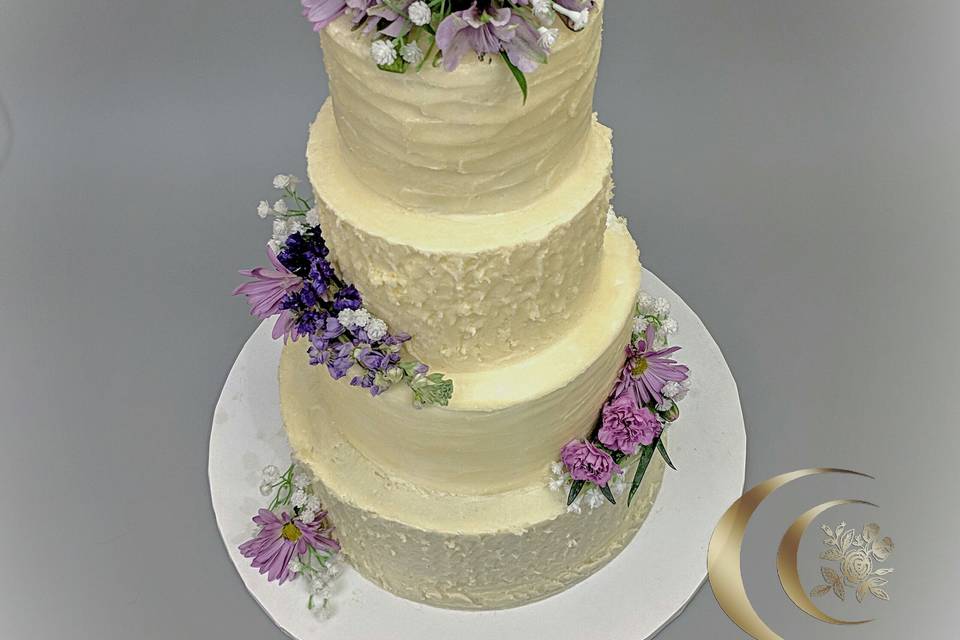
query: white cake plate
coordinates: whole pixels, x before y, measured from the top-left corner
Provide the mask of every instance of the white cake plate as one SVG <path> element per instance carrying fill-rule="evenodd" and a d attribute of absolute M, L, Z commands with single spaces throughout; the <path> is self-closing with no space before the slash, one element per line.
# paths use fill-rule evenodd
<path fill-rule="evenodd" d="M 705 581 L 708 542 L 717 521 L 728 506 L 742 493 L 745 476 L 746 437 L 736 384 L 720 350 L 696 314 L 658 278 L 648 271 L 644 273 L 644 289 L 653 296 L 666 296 L 681 327 L 673 342 L 683 347 L 678 357 L 693 370 L 693 389 L 681 405 L 682 417 L 669 431 L 669 452 L 679 471 L 666 470 L 660 494 L 642 529 L 622 553 L 594 575 L 564 592 L 537 603 L 502 611 L 452 611 L 410 602 L 384 591 L 349 568 L 335 583 L 332 601 L 334 611 L 330 619 L 321 619 L 306 609 L 306 590 L 302 579 L 280 587 L 267 581 L 240 554 L 237 547 L 255 532 L 251 518 L 265 501 L 258 491 L 263 466 L 288 464 L 290 452 L 281 424 L 276 373 L 281 344 L 270 339 L 271 320 L 261 325 L 245 345 L 228 376 L 214 414 L 209 453 L 209 478 L 215 517 L 228 553 L 249 592 L 280 629 L 295 639 L 404 640 L 527 640 L 535 638 L 582 640 L 586 625 L 589 638 L 649 639 L 679 614 Z"/>

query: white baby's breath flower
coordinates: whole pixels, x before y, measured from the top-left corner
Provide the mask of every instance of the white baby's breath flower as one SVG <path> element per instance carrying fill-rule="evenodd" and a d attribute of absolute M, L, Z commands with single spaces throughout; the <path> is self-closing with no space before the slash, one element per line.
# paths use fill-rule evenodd
<path fill-rule="evenodd" d="M 663 386 L 661 390 L 662 395 L 667 398 L 674 398 L 682 389 L 679 383 L 675 381 L 667 381 Z"/>
<path fill-rule="evenodd" d="M 302 233 L 306 228 L 302 222 L 296 220 L 291 222 L 289 226 L 289 230 L 290 234 Z"/>
<path fill-rule="evenodd" d="M 658 297 L 654 300 L 653 309 L 655 314 L 661 317 L 666 317 L 670 312 L 671 306 L 667 299 L 663 297 Z"/>
<path fill-rule="evenodd" d="M 274 489 L 271 482 L 265 480 L 259 485 L 259 490 L 262 496 L 266 497 L 272 494 Z"/>
<path fill-rule="evenodd" d="M 636 334 L 643 334 L 647 327 L 648 321 L 645 316 L 635 316 L 633 324 L 633 332 Z"/>
<path fill-rule="evenodd" d="M 316 517 L 316 513 L 310 509 L 306 509 L 300 513 L 299 519 L 305 524 L 309 524 L 313 522 Z"/>
<path fill-rule="evenodd" d="M 532 5 L 532 10 L 534 14 L 541 22 L 546 23 L 552 22 L 554 15 L 551 0 L 533 0 Z"/>
<path fill-rule="evenodd" d="M 385 322 L 378 318 L 373 318 L 366 324 L 366 331 L 367 335 L 371 341 L 375 342 L 384 338 L 387 334 L 387 326 Z"/>
<path fill-rule="evenodd" d="M 574 11 L 554 2 L 552 6 L 555 11 L 569 19 L 570 28 L 575 31 L 579 31 L 585 28 L 589 22 L 589 10 L 585 9 L 578 11 Z"/>
<path fill-rule="evenodd" d="M 273 254 L 279 254 L 282 249 L 283 249 L 284 243 L 280 241 L 275 238 L 271 238 L 267 244 L 270 249 L 275 253 Z"/>
<path fill-rule="evenodd" d="M 283 219 L 274 219 L 272 227 L 273 235 L 273 239 L 279 243 L 284 243 L 290 234 L 290 228 L 287 220 Z"/>
<path fill-rule="evenodd" d="M 605 500 L 605 498 L 597 487 L 592 486 L 588 492 L 587 491 L 586 500 L 587 506 L 592 510 L 602 506 Z"/>
<path fill-rule="evenodd" d="M 263 219 L 267 217 L 271 212 L 271 207 L 269 203 L 265 200 L 261 200 L 258 205 L 257 210 L 258 216 Z"/>
<path fill-rule="evenodd" d="M 548 487 L 551 491 L 558 492 L 562 489 L 565 483 L 565 479 L 561 477 L 555 477 L 548 482 Z"/>
<path fill-rule="evenodd" d="M 626 488 L 626 483 L 624 478 L 622 474 L 618 474 L 613 477 L 610 481 L 609 486 L 612 492 L 615 497 L 620 497 L 624 492 Z"/>
<path fill-rule="evenodd" d="M 408 16 L 413 25 L 422 26 L 430 23 L 432 18 L 432 13 L 428 4 L 421 0 L 417 0 L 408 7 Z"/>
<path fill-rule="evenodd" d="M 393 42 L 385 39 L 376 39 L 371 44 L 371 56 L 377 66 L 387 66 L 393 64 L 397 58 L 397 52 Z"/>
<path fill-rule="evenodd" d="M 349 329 L 354 328 L 356 311 L 352 309 L 344 309 L 339 312 L 337 316 L 338 322 L 343 326 Z"/>
<path fill-rule="evenodd" d="M 305 509 L 309 511 L 315 512 L 319 512 L 321 509 L 321 505 L 320 501 L 316 496 L 310 495 L 307 500 L 305 504 Z"/>
<path fill-rule="evenodd" d="M 285 189 L 291 185 L 291 176 L 284 174 L 279 174 L 274 177 L 273 182 L 273 187 L 276 189 Z"/>
<path fill-rule="evenodd" d="M 663 322 L 663 328 L 667 335 L 672 335 L 677 333 L 679 327 L 678 323 L 675 319 L 671 317 L 667 317 Z"/>
<path fill-rule="evenodd" d="M 404 61 L 412 65 L 417 65 L 423 60 L 424 55 L 422 50 L 417 42 L 411 42 L 403 45 L 400 49 L 400 54 Z"/>
<path fill-rule="evenodd" d="M 294 573 L 302 573 L 304 568 L 302 563 L 297 560 L 292 560 L 288 566 L 290 571 Z"/>
<path fill-rule="evenodd" d="M 648 313 L 652 311 L 654 300 L 648 293 L 642 291 L 638 294 L 637 301 L 637 308 L 640 313 Z"/>
<path fill-rule="evenodd" d="M 294 486 L 299 489 L 304 489 L 310 486 L 311 482 L 311 477 L 309 473 L 305 471 L 299 470 L 294 475 L 292 481 Z"/>
<path fill-rule="evenodd" d="M 288 205 L 284 199 L 279 199 L 273 204 L 273 209 L 277 214 L 284 215 L 288 213 Z"/>
<path fill-rule="evenodd" d="M 262 472 L 263 481 L 272 483 L 276 481 L 279 477 L 279 469 L 273 464 L 265 466 Z"/>
<path fill-rule="evenodd" d="M 293 494 L 291 498 L 291 502 L 294 507 L 302 508 L 306 503 L 307 498 L 307 494 L 301 489 L 297 489 Z"/>
<path fill-rule="evenodd" d="M 318 226 L 320 223 L 319 216 L 318 212 L 316 208 L 311 208 L 306 212 L 305 216 L 305 220 L 308 225 L 313 226 Z"/>
<path fill-rule="evenodd" d="M 658 412 L 666 412 L 672 409 L 675 403 L 669 398 L 664 398 L 662 402 L 657 403 L 655 407 Z"/>
<path fill-rule="evenodd" d="M 558 461 L 554 461 L 556 462 L 551 463 L 550 467 L 551 473 L 557 476 L 562 476 L 564 473 L 564 467 L 562 463 Z"/>
<path fill-rule="evenodd" d="M 539 38 L 538 39 L 538 44 L 544 49 L 548 51 L 555 45 L 559 35 L 559 30 L 555 28 L 549 28 L 541 25 L 538 29 Z"/>
<path fill-rule="evenodd" d="M 342 569 L 339 564 L 339 563 L 334 560 L 330 560 L 324 569 L 328 579 L 332 580 L 339 576 L 342 571 Z"/>
<path fill-rule="evenodd" d="M 573 513 L 578 514 L 582 513 L 581 500 L 582 502 L 582 496 L 578 496 L 572 503 L 567 506 L 567 513 Z"/>
<path fill-rule="evenodd" d="M 355 311 L 353 321 L 354 327 L 363 328 L 374 318 L 365 307 L 360 309 Z"/>

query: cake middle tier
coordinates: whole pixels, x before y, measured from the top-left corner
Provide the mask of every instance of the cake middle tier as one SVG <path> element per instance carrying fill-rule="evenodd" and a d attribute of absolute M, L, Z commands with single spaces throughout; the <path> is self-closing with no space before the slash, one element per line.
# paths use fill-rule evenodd
<path fill-rule="evenodd" d="M 376 398 L 342 380 L 333 380 L 324 367 L 309 366 L 304 340 L 285 346 L 280 376 L 283 395 L 296 379 L 302 410 L 311 414 L 286 425 L 307 431 L 290 435 L 323 449 L 324 427 L 335 427 L 356 450 L 395 477 L 435 490 L 474 495 L 489 494 L 537 483 L 545 484 L 550 463 L 558 459 L 561 448 L 572 439 L 589 434 L 624 362 L 641 275 L 636 245 L 623 223 L 615 220 L 607 230 L 596 286 L 577 311 L 577 321 L 566 334 L 554 335 L 552 343 L 531 357 L 493 370 L 453 373 L 454 395 L 448 407 L 412 408 L 410 390 L 398 384 Z"/>
<path fill-rule="evenodd" d="M 339 145 L 330 101 L 326 103 L 312 126 L 307 154 L 309 175 L 316 197 L 322 227 L 334 261 L 346 279 L 357 286 L 371 311 L 386 320 L 393 329 L 415 335 L 409 346 L 411 353 L 435 369 L 451 372 L 486 369 L 526 358 L 567 331 L 580 313 L 580 305 L 595 284 L 612 186 L 612 154 L 610 130 L 594 121 L 589 141 L 576 172 L 526 207 L 490 216 L 453 215 L 441 216 L 404 209 L 365 186 L 344 162 Z"/>

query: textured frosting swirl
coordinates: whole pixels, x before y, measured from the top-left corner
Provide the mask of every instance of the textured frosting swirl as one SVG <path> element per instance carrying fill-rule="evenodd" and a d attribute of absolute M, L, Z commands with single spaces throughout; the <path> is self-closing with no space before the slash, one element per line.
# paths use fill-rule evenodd
<path fill-rule="evenodd" d="M 506 66 L 498 60 L 465 59 L 454 73 L 426 64 L 421 71 L 395 75 L 378 69 L 370 59 L 370 39 L 352 31 L 350 18 L 343 16 L 320 33 L 344 162 L 361 182 L 402 207 L 435 213 L 488 214 L 520 208 L 552 189 L 577 168 L 591 131 L 592 101 L 601 46 L 602 2 L 585 30 L 575 33 L 563 29 L 547 63 L 528 75 L 529 99 L 524 105 L 516 83 Z"/>
<path fill-rule="evenodd" d="M 492 216 L 438 215 L 403 209 L 371 189 L 347 168 L 337 140 L 330 101 L 326 102 L 312 128 L 307 152 L 309 176 L 315 192 L 322 227 L 340 271 L 363 292 L 368 307 L 394 327 L 415 335 L 409 350 L 429 366 L 451 372 L 491 367 L 528 356 L 563 334 L 574 323 L 582 301 L 595 283 L 612 185 L 611 131 L 592 120 L 589 142 L 579 161 L 578 170 L 530 205 Z"/>

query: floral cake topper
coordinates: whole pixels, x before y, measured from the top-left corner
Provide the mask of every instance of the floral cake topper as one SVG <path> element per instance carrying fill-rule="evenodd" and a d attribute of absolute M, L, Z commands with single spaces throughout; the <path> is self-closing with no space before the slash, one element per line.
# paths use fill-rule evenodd
<path fill-rule="evenodd" d="M 472 54 L 481 58 L 500 57 L 509 68 L 521 89 L 525 101 L 527 96 L 526 73 L 531 73 L 548 60 L 549 55 L 559 36 L 559 29 L 553 26 L 559 22 L 572 31 L 579 31 L 586 27 L 596 4 L 594 0 L 301 0 L 304 15 L 318 32 L 342 15 L 349 16 L 355 28 L 372 37 L 370 48 L 371 59 L 384 71 L 402 73 L 411 68 L 418 70 L 428 61 L 449 71 L 455 70 L 465 55 Z"/>
<path fill-rule="evenodd" d="M 298 178 L 281 173 L 274 178 L 273 186 L 283 194 L 274 204 L 262 200 L 257 209 L 260 218 L 273 217 L 273 236 L 267 245 L 267 257 L 271 266 L 242 270 L 241 274 L 252 279 L 234 289 L 234 294 L 245 296 L 251 308 L 251 314 L 262 320 L 277 316 L 272 338 L 297 341 L 301 336 L 309 341 L 308 355 L 311 366 L 325 365 L 333 379 L 339 379 L 351 375 L 350 384 L 367 389 L 376 397 L 398 382 L 404 382 L 413 391 L 413 403 L 418 408 L 431 405 L 446 406 L 453 394 L 453 382 L 439 373 L 429 373 L 428 366 L 419 361 L 402 358 L 402 345 L 411 338 L 407 333 L 391 333 L 385 321 L 377 317 L 364 307 L 361 293 L 351 284 L 344 281 L 328 259 L 329 253 L 319 225 L 319 215 L 312 202 L 300 196 L 297 190 Z"/>

